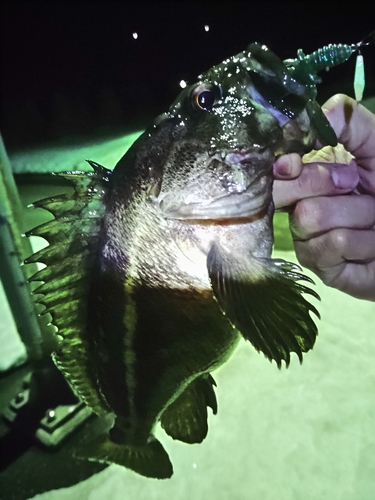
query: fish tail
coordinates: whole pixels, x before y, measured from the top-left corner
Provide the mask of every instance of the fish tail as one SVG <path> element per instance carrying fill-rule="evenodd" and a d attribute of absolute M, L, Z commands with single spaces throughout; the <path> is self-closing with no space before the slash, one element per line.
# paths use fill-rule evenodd
<path fill-rule="evenodd" d="M 145 445 L 136 445 L 117 443 L 111 440 L 107 434 L 102 434 L 92 441 L 77 454 L 77 458 L 86 459 L 92 461 L 106 463 L 110 464 L 115 463 L 130 469 L 139 474 L 149 478 L 166 479 L 171 477 L 173 473 L 173 468 L 167 453 L 159 441 L 153 437 Z"/>

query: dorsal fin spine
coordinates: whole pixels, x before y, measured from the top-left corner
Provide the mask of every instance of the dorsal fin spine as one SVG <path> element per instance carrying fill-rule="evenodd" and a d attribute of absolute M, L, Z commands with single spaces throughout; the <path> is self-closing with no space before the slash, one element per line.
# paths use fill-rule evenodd
<path fill-rule="evenodd" d="M 96 264 L 98 246 L 100 241 L 100 228 L 105 209 L 105 199 L 111 172 L 100 165 L 88 160 L 93 172 L 74 171 L 55 174 L 67 179 L 73 186 L 74 192 L 70 194 L 63 194 L 35 202 L 32 207 L 42 208 L 52 213 L 54 219 L 29 231 L 26 236 L 40 236 L 47 240 L 49 245 L 26 259 L 25 263 L 41 262 L 47 266 L 33 275 L 28 281 L 43 281 L 33 292 L 36 296 L 36 302 L 43 304 L 45 308 L 41 314 L 51 313 L 52 323 L 56 327 L 59 343 L 58 349 L 53 355 L 54 361 L 64 374 L 76 394 L 98 414 L 107 414 L 110 410 L 97 384 L 90 357 L 90 332 L 87 331 L 88 303 L 92 277 Z"/>

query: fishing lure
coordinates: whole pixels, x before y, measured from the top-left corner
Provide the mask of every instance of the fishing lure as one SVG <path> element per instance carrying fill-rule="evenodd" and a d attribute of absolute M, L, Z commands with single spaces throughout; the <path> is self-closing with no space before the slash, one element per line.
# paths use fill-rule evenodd
<path fill-rule="evenodd" d="M 331 68 L 347 61 L 353 53 L 357 53 L 357 57 L 354 81 L 354 88 L 356 100 L 359 101 L 362 99 L 365 81 L 363 57 L 360 51 L 362 47 L 367 46 L 375 41 L 375 30 L 359 42 L 351 45 L 343 44 L 330 44 L 319 49 L 306 56 L 300 48 L 297 52 L 297 58 L 284 60 L 284 62 L 292 76 L 297 81 L 315 89 L 315 85 L 321 82 L 321 78 L 316 74 L 325 69 L 327 71 Z"/>
<path fill-rule="evenodd" d="M 327 70 L 348 60 L 353 53 L 357 52 L 358 56 L 354 83 L 356 100 L 360 101 L 363 95 L 364 83 L 364 76 L 363 59 L 360 53 L 361 48 L 370 44 L 375 40 L 375 30 L 358 43 L 349 45 L 341 44 L 330 44 L 315 51 L 306 56 L 300 48 L 297 52 L 297 58 L 293 59 L 282 60 L 264 45 L 257 43 L 252 43 L 248 48 L 248 59 L 253 62 L 247 69 L 250 75 L 253 88 L 253 97 L 267 107 L 271 105 L 271 111 L 277 118 L 282 120 L 282 115 L 288 119 L 294 119 L 305 109 L 318 134 L 321 145 L 337 146 L 337 138 L 335 133 L 316 100 L 317 92 L 316 84 L 322 80 L 317 74 L 324 69 Z"/>

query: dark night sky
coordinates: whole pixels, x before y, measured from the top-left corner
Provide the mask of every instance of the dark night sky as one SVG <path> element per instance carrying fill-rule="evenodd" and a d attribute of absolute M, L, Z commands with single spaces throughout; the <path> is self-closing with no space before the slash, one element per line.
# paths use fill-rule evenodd
<path fill-rule="evenodd" d="M 179 91 L 178 83 L 182 78 L 191 81 L 201 72 L 242 50 L 253 41 L 265 43 L 282 58 L 293 57 L 301 46 L 307 54 L 328 43 L 356 43 L 374 29 L 373 14 L 366 10 L 365 4 L 306 4 L 251 2 L 240 4 L 229 2 L 224 4 L 171 3 L 167 4 L 92 4 L 88 3 L 44 4 L 8 3 L 2 6 L 2 83 L 3 134 L 12 143 L 18 134 L 21 142 L 36 138 L 38 133 L 49 139 L 54 139 L 51 129 L 57 136 L 64 127 L 53 128 L 52 124 L 65 119 L 65 127 L 72 127 L 73 134 L 107 121 L 117 125 L 139 126 L 167 108 Z M 329 96 L 332 90 L 350 92 L 355 58 L 344 67 L 335 68 L 325 76 L 320 92 L 322 99 Z M 367 50 L 367 79 L 372 80 L 367 87 L 367 92 L 374 94 L 374 47 Z M 204 24 L 210 25 L 210 32 L 204 32 Z M 138 32 L 138 40 L 133 39 L 132 32 Z"/>

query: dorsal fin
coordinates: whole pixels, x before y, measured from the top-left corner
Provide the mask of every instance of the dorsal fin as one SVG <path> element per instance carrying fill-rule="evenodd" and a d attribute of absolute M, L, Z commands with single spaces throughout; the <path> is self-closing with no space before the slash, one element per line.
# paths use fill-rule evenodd
<path fill-rule="evenodd" d="M 98 414 L 104 414 L 110 411 L 95 382 L 96 378 L 90 361 L 87 325 L 88 312 L 88 300 L 100 236 L 100 229 L 105 209 L 105 200 L 111 172 L 95 162 L 88 161 L 95 172 L 72 171 L 55 174 L 65 178 L 74 186 L 73 194 L 63 194 L 35 202 L 32 206 L 45 209 L 52 213 L 54 219 L 29 231 L 26 236 L 40 236 L 47 240 L 49 245 L 26 259 L 25 263 L 41 262 L 47 266 L 31 277 L 30 281 L 44 282 L 33 291 L 37 296 L 36 301 L 47 307 L 41 314 L 51 313 L 52 323 L 58 329 L 59 348 L 53 355 L 55 363 L 62 371 L 76 394 Z"/>

